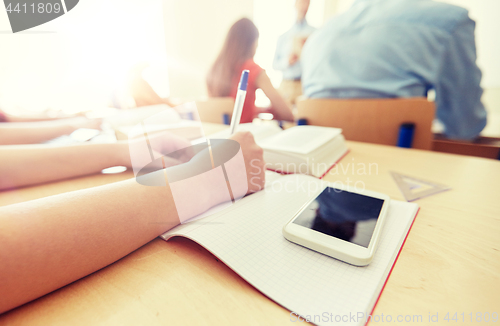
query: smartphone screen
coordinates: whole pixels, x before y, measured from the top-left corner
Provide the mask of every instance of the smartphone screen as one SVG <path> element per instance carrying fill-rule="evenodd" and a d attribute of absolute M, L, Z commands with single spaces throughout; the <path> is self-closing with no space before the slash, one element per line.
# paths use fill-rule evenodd
<path fill-rule="evenodd" d="M 293 222 L 304 227 L 368 248 L 373 233 L 384 202 L 384 200 L 346 191 L 339 189 L 330 187 L 326 187 L 321 194 L 316 197 L 299 215 Z"/>

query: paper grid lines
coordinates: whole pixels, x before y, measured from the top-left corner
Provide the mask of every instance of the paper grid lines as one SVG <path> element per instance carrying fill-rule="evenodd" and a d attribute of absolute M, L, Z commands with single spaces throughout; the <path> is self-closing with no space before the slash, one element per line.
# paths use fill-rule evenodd
<path fill-rule="evenodd" d="M 310 197 L 305 191 L 291 192 L 272 192 L 269 187 L 259 193 L 242 199 L 238 204 L 212 216 L 175 228 L 162 236 L 167 239 L 175 235 L 185 236 L 199 243 L 217 256 L 238 274 L 263 293 L 286 308 L 301 315 L 345 315 L 361 313 L 368 314 L 372 308 L 409 227 L 417 211 L 418 205 L 392 200 L 378 249 L 371 264 L 365 267 L 356 267 L 292 243 L 286 240 L 282 234 L 282 228 L 306 202 Z M 300 175 L 291 175 L 278 178 L 275 182 L 293 182 L 304 179 L 308 182 L 321 182 L 311 177 Z M 319 324 L 324 325 L 332 324 L 330 318 L 320 318 Z M 346 325 L 363 325 L 366 320 L 360 320 Z"/>

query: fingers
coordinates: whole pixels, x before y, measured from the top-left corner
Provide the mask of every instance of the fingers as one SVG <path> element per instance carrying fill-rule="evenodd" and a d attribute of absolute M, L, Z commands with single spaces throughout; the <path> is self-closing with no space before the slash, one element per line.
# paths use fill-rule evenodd
<path fill-rule="evenodd" d="M 162 156 L 161 155 L 157 153 L 157 155 L 161 157 L 163 165 L 163 168 L 165 168 L 178 165 L 183 163 L 186 162 L 172 157 L 166 156 Z"/>
<path fill-rule="evenodd" d="M 186 139 L 165 131 L 161 131 L 148 136 L 149 143 L 153 150 L 164 155 L 168 155 L 173 156 L 183 162 L 187 162 L 193 157 L 194 153 L 191 147 L 191 143 Z"/>
<path fill-rule="evenodd" d="M 231 139 L 239 142 L 241 147 L 244 158 L 247 177 L 248 189 L 247 193 L 252 193 L 260 190 L 264 187 L 265 181 L 265 164 L 263 156 L 263 149 L 255 143 L 253 135 L 249 132 L 240 132 L 233 135 Z"/>
<path fill-rule="evenodd" d="M 82 128 L 96 129 L 101 130 L 102 120 L 101 118 L 93 119 L 84 118 L 85 120 L 81 125 Z"/>
<path fill-rule="evenodd" d="M 238 189 L 243 189 L 241 195 L 256 192 L 264 188 L 265 180 L 265 164 L 263 155 L 264 151 L 261 147 L 257 145 L 253 136 L 250 132 L 238 132 L 229 138 L 239 143 L 241 151 L 239 161 L 236 157 L 228 166 L 228 174 L 231 170 L 237 180 L 242 180 L 243 184 L 234 187 Z M 130 152 L 133 153 L 132 149 L 138 146 L 142 148 L 145 147 L 141 152 L 136 150 L 138 158 L 134 157 L 134 161 L 140 162 L 162 158 L 164 167 L 169 167 L 187 162 L 192 159 L 195 153 L 191 144 L 187 140 L 166 132 L 164 132 L 141 140 L 132 140 L 129 144 Z M 147 149 L 148 146 L 153 152 L 153 159 Z"/>
<path fill-rule="evenodd" d="M 242 131 L 236 133 L 229 138 L 239 142 L 241 146 L 250 146 L 254 145 L 260 148 L 255 142 L 255 141 L 254 137 L 252 133 L 247 131 Z"/>

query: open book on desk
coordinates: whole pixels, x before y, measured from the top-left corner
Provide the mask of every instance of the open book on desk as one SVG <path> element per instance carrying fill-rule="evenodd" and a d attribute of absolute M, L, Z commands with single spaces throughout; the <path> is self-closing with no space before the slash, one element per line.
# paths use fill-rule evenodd
<path fill-rule="evenodd" d="M 174 236 L 181 236 L 191 239 L 204 247 L 256 288 L 268 297 L 292 312 L 310 319 L 313 323 L 323 325 L 365 325 L 367 316 L 372 312 L 416 215 L 418 208 L 417 204 L 397 201 L 391 201 L 387 218 L 383 228 L 379 245 L 371 264 L 364 267 L 356 267 L 290 242 L 283 237 L 282 228 L 313 195 L 312 189 L 318 189 L 323 181 L 302 174 L 282 175 L 267 171 L 266 189 L 246 197 L 222 211 L 177 227 L 162 235 L 166 240 Z M 335 316 L 351 315 L 357 316 L 354 322 L 350 321 L 343 323 L 335 322 Z"/>
<path fill-rule="evenodd" d="M 268 169 L 284 173 L 295 173 L 308 174 L 320 178 L 324 176 L 332 166 L 340 160 L 348 151 L 341 129 L 316 126 L 297 126 L 284 130 L 273 124 L 259 124 L 247 123 L 238 125 L 236 131 L 249 131 L 253 134 L 257 144 L 264 149 L 264 159 Z M 209 136 L 210 139 L 225 138 L 229 137 L 229 130 L 225 130 Z"/>

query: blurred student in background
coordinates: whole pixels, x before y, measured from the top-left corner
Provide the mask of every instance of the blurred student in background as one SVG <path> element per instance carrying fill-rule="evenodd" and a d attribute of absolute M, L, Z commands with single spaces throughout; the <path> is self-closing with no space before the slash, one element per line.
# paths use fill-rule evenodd
<path fill-rule="evenodd" d="M 246 123 L 251 122 L 260 112 L 269 112 L 273 114 L 275 119 L 293 121 L 293 115 L 291 109 L 272 84 L 265 71 L 258 65 L 254 62 L 253 58 L 255 54 L 258 42 L 259 33 L 253 22 L 247 18 L 243 18 L 234 23 L 228 33 L 221 51 L 213 65 L 209 71 L 207 78 L 207 84 L 208 92 L 210 97 L 236 97 L 237 87 L 242 70 L 249 70 L 249 75 L 247 93 L 241 117 L 241 123 Z M 255 107 L 255 91 L 260 88 L 270 100 L 272 107 L 267 109 Z"/>
<path fill-rule="evenodd" d="M 150 84 L 146 81 L 142 75 L 144 70 L 148 68 L 149 64 L 144 62 L 137 64 L 130 69 L 128 73 L 128 88 L 127 90 L 134 101 L 136 107 L 141 107 L 145 106 L 162 104 L 166 104 L 171 107 L 176 108 L 174 107 L 183 103 L 177 99 L 167 98 L 163 98 L 159 96 Z"/>
<path fill-rule="evenodd" d="M 313 34 L 305 45 L 301 60 L 303 70 L 302 83 L 305 96 L 315 98 L 369 98 L 426 97 L 428 89 L 436 89 L 437 118 L 445 125 L 445 135 L 450 138 L 469 140 L 477 137 L 486 124 L 486 112 L 481 100 L 482 90 L 480 83 L 482 74 L 476 63 L 476 51 L 474 34 L 475 22 L 469 18 L 467 10 L 453 5 L 426 0 L 417 1 L 409 0 L 381 0 L 377 1 L 357 0 L 347 12 L 332 19 L 321 29 Z"/>
<path fill-rule="evenodd" d="M 295 0 L 296 18 L 296 22 L 288 31 L 279 37 L 273 64 L 273 68 L 283 72 L 283 79 L 279 89 L 280 93 L 291 103 L 295 103 L 295 99 L 302 94 L 301 77 L 302 72 L 301 65 L 299 60 L 301 55 L 302 47 L 307 39 L 316 29 L 308 24 L 306 20 L 306 16 L 310 4 L 310 0 Z"/>

